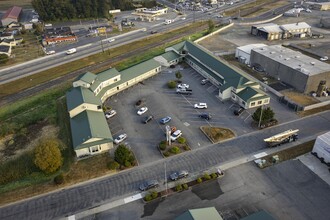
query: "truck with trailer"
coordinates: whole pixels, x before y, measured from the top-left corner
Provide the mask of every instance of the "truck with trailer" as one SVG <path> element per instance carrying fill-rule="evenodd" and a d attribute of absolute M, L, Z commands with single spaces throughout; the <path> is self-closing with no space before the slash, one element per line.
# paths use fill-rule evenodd
<path fill-rule="evenodd" d="M 283 144 L 295 141 L 298 139 L 298 133 L 299 129 L 294 129 L 296 130 L 291 129 L 286 131 L 285 131 L 268 138 L 264 139 L 264 140 L 270 148 L 271 147 L 276 147 L 281 145 L 282 144 Z"/>

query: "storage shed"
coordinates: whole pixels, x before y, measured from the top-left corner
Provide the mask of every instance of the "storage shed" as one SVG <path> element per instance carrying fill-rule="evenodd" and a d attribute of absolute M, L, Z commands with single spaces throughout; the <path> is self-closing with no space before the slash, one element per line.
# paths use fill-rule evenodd
<path fill-rule="evenodd" d="M 322 135 L 318 136 L 316 140 L 313 148 L 312 153 L 313 154 L 319 158 L 320 160 L 325 162 L 326 163 L 330 163 L 330 131 Z"/>

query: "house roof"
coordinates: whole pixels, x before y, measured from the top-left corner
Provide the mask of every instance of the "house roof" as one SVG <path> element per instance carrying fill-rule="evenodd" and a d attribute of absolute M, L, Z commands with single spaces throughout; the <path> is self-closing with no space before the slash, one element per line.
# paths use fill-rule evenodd
<path fill-rule="evenodd" d="M 181 215 L 174 219 L 177 220 L 217 220 L 222 220 L 222 218 L 218 212 L 215 208 L 216 207 L 206 207 L 208 208 L 192 209 L 191 209 L 187 211 Z"/>
<path fill-rule="evenodd" d="M 91 85 L 90 89 L 93 91 L 95 91 L 98 86 L 103 82 L 108 80 L 118 75 L 120 75 L 120 73 L 114 68 L 110 68 L 112 69 L 109 69 L 100 73 L 99 72 L 96 76 L 96 79 L 92 85 Z"/>
<path fill-rule="evenodd" d="M 305 22 L 296 22 L 298 23 L 288 24 L 280 25 L 281 28 L 285 31 L 290 31 L 294 30 L 301 29 L 311 28 L 312 27 Z"/>
<path fill-rule="evenodd" d="M 96 77 L 96 75 L 92 73 L 88 72 L 86 73 L 81 75 L 76 79 L 79 80 L 83 81 L 90 84 L 94 83 L 92 82 L 95 81 Z"/>
<path fill-rule="evenodd" d="M 185 44 L 185 41 L 183 41 L 179 43 L 172 46 L 171 47 L 177 51 L 179 51 L 177 52 L 181 51 Z"/>
<path fill-rule="evenodd" d="M 265 211 L 264 210 L 257 212 L 253 214 L 243 218 L 240 220 L 275 220 L 275 218 L 274 218 L 269 214 Z"/>
<path fill-rule="evenodd" d="M 4 53 L 8 53 L 10 49 L 10 46 L 4 45 L 0 45 L 0 52 Z"/>
<path fill-rule="evenodd" d="M 251 87 L 247 87 L 241 91 L 237 93 L 237 97 L 238 96 L 244 101 L 248 103 L 249 102 L 260 99 L 269 97 L 264 93 L 264 92 L 258 89 Z M 254 96 L 259 95 L 256 97 Z"/>
<path fill-rule="evenodd" d="M 12 7 L 6 11 L 7 12 L 3 15 L 2 19 L 9 18 L 18 19 L 19 16 L 22 10 L 22 8 L 17 6 L 14 6 Z"/>
<path fill-rule="evenodd" d="M 95 145 L 97 141 L 97 143 L 104 143 L 113 141 L 111 133 L 103 112 L 99 112 L 86 110 L 76 116 L 70 119 L 71 130 L 72 136 L 73 146 L 75 150 Z M 97 139 L 93 142 L 85 143 L 85 142 L 93 138 Z"/>
<path fill-rule="evenodd" d="M 88 89 L 81 87 L 73 87 L 68 91 L 66 95 L 67 101 L 67 105 L 68 111 L 70 111 L 75 108 L 84 103 L 95 104 L 93 105 L 98 105 L 102 106 L 101 100 L 94 95 L 93 92 Z"/>
<path fill-rule="evenodd" d="M 169 62 L 179 58 L 181 56 L 179 55 L 173 51 L 169 51 L 161 55 L 164 59 L 166 59 L 167 62 Z"/>

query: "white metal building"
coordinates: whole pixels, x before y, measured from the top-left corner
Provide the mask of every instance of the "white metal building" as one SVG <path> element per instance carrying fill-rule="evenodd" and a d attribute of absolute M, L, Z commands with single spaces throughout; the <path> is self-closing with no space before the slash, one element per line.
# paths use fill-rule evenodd
<path fill-rule="evenodd" d="M 315 142 L 312 152 L 319 158 L 326 163 L 330 163 L 330 132 L 325 133 L 325 134 L 318 136 Z"/>
<path fill-rule="evenodd" d="M 251 50 L 257 48 L 264 47 L 268 46 L 264 44 L 250 44 L 248 45 L 247 45 L 239 47 L 236 48 L 235 57 L 237 59 L 242 63 L 246 64 L 250 64 L 250 58 Z"/>

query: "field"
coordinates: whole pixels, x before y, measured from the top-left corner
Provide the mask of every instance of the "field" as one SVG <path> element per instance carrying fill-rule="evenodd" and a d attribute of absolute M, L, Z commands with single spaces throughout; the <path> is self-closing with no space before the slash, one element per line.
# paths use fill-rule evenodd
<path fill-rule="evenodd" d="M 237 8 L 229 10 L 224 13 L 226 17 L 227 16 L 237 16 L 241 15 L 243 17 L 244 12 L 245 12 L 248 14 L 245 16 L 256 16 L 261 14 L 269 10 L 269 8 L 276 7 L 282 5 L 279 3 L 284 1 L 268 0 L 255 0 L 255 1 Z M 246 12 L 251 11 L 252 12 L 248 13 Z M 260 6 L 262 7 L 257 7 Z"/>
<path fill-rule="evenodd" d="M 232 138 L 236 137 L 235 136 L 234 132 L 233 132 L 229 129 L 217 127 L 202 126 L 201 128 L 200 128 L 205 135 L 213 142 L 211 143 L 216 143 Z"/>
<path fill-rule="evenodd" d="M 0 10 L 4 10 L 4 11 L 13 6 L 19 6 L 25 8 L 32 8 L 31 2 L 33 1 L 31 0 L 0 0 Z"/>

